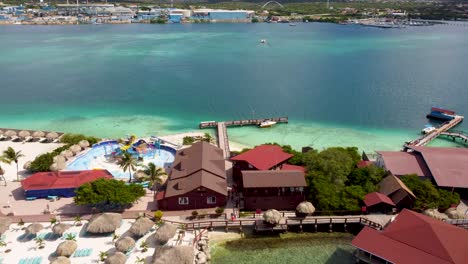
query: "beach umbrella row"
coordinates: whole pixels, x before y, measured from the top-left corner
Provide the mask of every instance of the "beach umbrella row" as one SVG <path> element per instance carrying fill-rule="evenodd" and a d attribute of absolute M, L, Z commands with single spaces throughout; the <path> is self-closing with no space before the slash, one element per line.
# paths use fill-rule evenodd
<path fill-rule="evenodd" d="M 24 138 L 31 136 L 30 132 L 25 130 L 23 130 L 18 133 L 19 137 Z"/>
<path fill-rule="evenodd" d="M 187 264 L 192 264 L 194 259 L 194 251 L 193 247 L 189 246 L 174 246 L 172 247 L 160 247 L 156 248 L 153 257 L 152 264 L 164 264 L 168 263 Z"/>
<path fill-rule="evenodd" d="M 63 235 L 64 232 L 69 229 L 72 225 L 63 223 L 59 223 L 61 224 L 55 224 L 57 225 L 53 226 L 52 230 L 54 234 L 59 235 Z"/>
<path fill-rule="evenodd" d="M 31 234 L 36 234 L 42 230 L 43 229 L 44 229 L 43 225 L 38 223 L 32 223 L 34 224 L 30 224 L 27 228 L 26 226 L 26 233 Z"/>
<path fill-rule="evenodd" d="M 69 260 L 68 258 L 63 256 L 60 256 L 58 257 L 50 263 L 53 264 L 71 264 L 70 258 Z"/>
<path fill-rule="evenodd" d="M 115 231 L 120 226 L 122 218 L 122 215 L 117 213 L 105 213 L 101 214 L 95 215 L 89 220 L 87 227 L 87 232 L 94 233 L 111 233 Z"/>
<path fill-rule="evenodd" d="M 85 149 L 90 146 L 90 143 L 86 140 L 82 140 L 77 144 L 83 149 Z"/>
<path fill-rule="evenodd" d="M 125 264 L 127 260 L 127 258 L 124 254 L 120 252 L 117 252 L 107 258 L 105 261 L 105 264 Z"/>
<path fill-rule="evenodd" d="M 77 247 L 78 247 L 76 242 L 72 240 L 67 240 L 59 244 L 56 250 L 56 255 L 59 256 L 69 257 L 76 251 Z"/>
<path fill-rule="evenodd" d="M 45 132 L 41 131 L 36 131 L 32 133 L 33 137 L 37 138 L 41 138 L 45 137 Z"/>
<path fill-rule="evenodd" d="M 58 133 L 54 132 L 49 132 L 46 136 L 47 139 L 52 141 L 53 140 L 57 139 L 59 137 Z"/>
<path fill-rule="evenodd" d="M 132 238 L 128 236 L 125 237 L 120 239 L 116 241 L 115 246 L 118 252 L 119 251 L 125 253 L 131 249 L 135 247 L 135 240 Z"/>
<path fill-rule="evenodd" d="M 159 227 L 155 233 L 155 238 L 158 243 L 162 245 L 165 244 L 176 234 L 177 228 L 175 225 L 165 222 Z"/>
<path fill-rule="evenodd" d="M 154 226 L 154 222 L 150 219 L 146 217 L 140 217 L 134 222 L 130 228 L 129 232 L 133 234 L 135 236 L 140 237 L 144 236 L 147 232 L 149 232 L 152 227 Z"/>
<path fill-rule="evenodd" d="M 17 136 L 17 132 L 13 130 L 10 130 L 6 131 L 4 135 L 8 137 L 10 137 Z"/>

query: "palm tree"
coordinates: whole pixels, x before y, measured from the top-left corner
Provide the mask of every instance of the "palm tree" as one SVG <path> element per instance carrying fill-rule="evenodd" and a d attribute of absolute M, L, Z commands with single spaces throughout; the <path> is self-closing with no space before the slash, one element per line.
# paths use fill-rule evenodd
<path fill-rule="evenodd" d="M 108 255 L 108 253 L 103 251 L 100 251 L 99 256 L 101 262 L 104 262 Z"/>
<path fill-rule="evenodd" d="M 161 176 L 167 175 L 163 168 L 159 167 L 158 167 L 153 163 L 151 162 L 144 166 L 144 172 L 149 176 L 149 180 L 151 184 L 151 188 L 154 192 L 155 191 L 156 183 L 161 183 L 162 181 Z"/>
<path fill-rule="evenodd" d="M 137 165 L 137 161 L 130 153 L 126 152 L 124 152 L 122 157 L 120 161 L 119 162 L 120 167 L 122 168 L 124 172 L 129 171 L 129 182 L 131 182 L 132 177 L 132 173 L 131 175 L 132 170 L 135 171 Z"/>
<path fill-rule="evenodd" d="M 74 241 L 76 241 L 76 235 L 69 233 L 67 234 L 66 235 L 65 240 Z"/>
<path fill-rule="evenodd" d="M 75 216 L 74 220 L 74 224 L 77 226 L 80 226 L 81 225 L 81 221 L 82 219 L 80 215 L 76 215 L 78 216 Z"/>
<path fill-rule="evenodd" d="M 144 264 L 145 262 L 145 258 L 141 257 L 137 257 L 136 262 L 134 263 L 139 264 Z"/>
<path fill-rule="evenodd" d="M 145 252 L 148 251 L 148 243 L 146 241 L 142 241 L 140 245 L 141 250 L 142 248 L 141 252 Z"/>
<path fill-rule="evenodd" d="M 212 134 L 206 133 L 205 132 L 203 138 L 202 136 L 202 141 L 209 142 L 207 143 L 212 143 L 213 139 L 214 138 L 210 135 Z"/>
<path fill-rule="evenodd" d="M 45 247 L 45 242 L 43 238 L 37 238 L 35 239 L 36 245 L 37 245 L 39 249 L 41 249 Z"/>
<path fill-rule="evenodd" d="M 51 229 L 55 224 L 59 223 L 58 222 L 57 218 L 53 217 L 50 219 Z"/>
<path fill-rule="evenodd" d="M 5 182 L 5 186 L 7 186 L 7 183 L 3 175 L 4 175 L 5 172 L 1 166 L 0 167 L 0 180 L 3 180 Z"/>
<path fill-rule="evenodd" d="M 19 177 L 18 173 L 19 171 L 18 164 L 18 160 L 24 156 L 21 152 L 21 151 L 16 152 L 12 147 L 8 147 L 8 149 L 4 151 L 3 150 L 3 155 L 1 156 L 0 161 L 4 162 L 8 164 L 11 164 L 11 162 L 15 162 L 16 163 L 17 173 L 17 179 L 19 182 Z"/>
<path fill-rule="evenodd" d="M 114 232 L 112 236 L 112 242 L 115 242 L 120 236 Z"/>

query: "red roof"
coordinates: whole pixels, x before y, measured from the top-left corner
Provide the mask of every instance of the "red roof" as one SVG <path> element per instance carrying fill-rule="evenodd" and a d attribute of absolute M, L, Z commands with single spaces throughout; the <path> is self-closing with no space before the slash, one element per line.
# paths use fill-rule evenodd
<path fill-rule="evenodd" d="M 88 170 L 84 171 L 70 171 L 48 172 L 44 172 L 36 173 L 25 179 L 21 181 L 22 186 L 25 191 L 32 190 L 57 189 L 77 188 L 83 184 L 89 182 L 102 178 L 110 179 L 113 178 L 111 173 L 106 170 Z"/>
<path fill-rule="evenodd" d="M 305 167 L 294 165 L 288 164 L 284 164 L 281 166 L 281 170 L 288 171 L 298 171 L 305 172 Z"/>
<path fill-rule="evenodd" d="M 381 193 L 377 192 L 374 192 L 367 194 L 364 199 L 364 202 L 367 207 L 368 207 L 381 203 L 385 203 L 390 205 L 395 206 L 394 202 L 387 196 Z"/>
<path fill-rule="evenodd" d="M 165 191 L 159 191 L 161 192 L 157 192 L 156 196 L 156 200 L 159 201 L 164 199 Z"/>
<path fill-rule="evenodd" d="M 379 151 L 378 153 L 381 155 L 384 161 L 385 167 L 388 170 L 394 175 L 399 176 L 411 174 L 415 174 L 419 176 L 426 177 L 430 177 L 431 173 L 427 167 L 425 163 L 423 158 L 419 154 L 411 152 L 387 151 Z"/>
<path fill-rule="evenodd" d="M 393 263 L 405 264 L 413 263 L 436 264 L 461 264 L 467 263 L 468 255 L 467 244 L 468 246 L 468 231 L 418 213 L 404 209 L 384 231 L 378 231 L 366 226 L 351 243 L 356 247 Z"/>
<path fill-rule="evenodd" d="M 283 151 L 282 148 L 276 145 L 260 145 L 250 150 L 231 158 L 231 160 L 238 161 L 245 161 L 259 170 L 268 170 L 277 165 L 282 163 L 292 157 L 293 155 Z"/>
<path fill-rule="evenodd" d="M 357 167 L 358 168 L 363 168 L 373 164 L 374 163 L 370 161 L 366 161 L 362 160 L 358 162 Z"/>

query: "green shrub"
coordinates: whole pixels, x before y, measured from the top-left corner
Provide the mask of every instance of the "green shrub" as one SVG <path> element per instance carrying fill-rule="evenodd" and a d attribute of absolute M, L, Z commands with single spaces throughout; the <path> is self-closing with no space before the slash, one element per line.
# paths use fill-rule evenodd
<path fill-rule="evenodd" d="M 67 133 L 62 136 L 60 140 L 62 143 L 71 144 L 69 145 L 77 144 L 81 141 L 83 140 L 87 140 L 90 144 L 91 145 L 95 144 L 100 141 L 100 139 L 96 137 L 91 136 L 87 136 L 80 134 L 75 134 Z"/>
<path fill-rule="evenodd" d="M 156 220 L 156 221 L 160 221 L 163 216 L 163 212 L 161 210 L 157 210 L 154 214 L 154 216 Z"/>
<path fill-rule="evenodd" d="M 53 163 L 53 158 L 55 155 L 51 153 L 46 153 L 39 156 L 38 156 L 31 162 L 30 169 L 33 172 L 45 172 L 50 171 L 50 167 Z"/>
<path fill-rule="evenodd" d="M 224 211 L 225 210 L 224 207 L 218 207 L 218 209 L 217 207 L 215 211 L 216 213 L 217 214 L 222 214 Z"/>
<path fill-rule="evenodd" d="M 190 145 L 194 143 L 195 141 L 195 139 L 193 137 L 189 136 L 185 136 L 183 139 L 183 145 Z"/>
<path fill-rule="evenodd" d="M 191 217 L 197 217 L 198 216 L 198 212 L 196 211 L 192 211 L 191 215 L 193 216 Z"/>
<path fill-rule="evenodd" d="M 152 19 L 151 18 L 150 23 L 153 24 L 165 24 L 167 23 L 167 19 L 159 17 L 160 18 Z"/>
<path fill-rule="evenodd" d="M 258 23 L 259 21 L 260 20 L 256 17 L 252 18 L 251 22 L 254 23 Z"/>

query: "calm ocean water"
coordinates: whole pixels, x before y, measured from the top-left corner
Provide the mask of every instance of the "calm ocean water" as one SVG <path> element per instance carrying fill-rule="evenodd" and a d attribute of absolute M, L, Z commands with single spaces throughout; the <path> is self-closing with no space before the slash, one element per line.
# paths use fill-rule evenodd
<path fill-rule="evenodd" d="M 342 26 L 331 24 L 308 23 L 290 27 L 286 24 L 207 24 L 185 25 L 93 25 L 71 26 L 0 26 L 0 127 L 43 129 L 84 133 L 106 137 L 116 137 L 131 133 L 142 135 L 160 135 L 197 129 L 198 122 L 206 120 L 223 120 L 288 115 L 292 123 L 264 130 L 252 127 L 228 129 L 232 140 L 249 145 L 270 141 L 290 144 L 296 147 L 309 145 L 319 148 L 336 145 L 357 146 L 364 150 L 399 149 L 404 141 L 415 138 L 427 122 L 425 115 L 432 106 L 446 107 L 468 116 L 468 27 L 432 26 L 389 30 L 356 26 Z M 432 145 L 451 145 L 449 141 L 439 140 Z M 268 39 L 268 45 L 259 44 L 260 39 Z M 468 130 L 466 123 L 458 128 Z"/>

